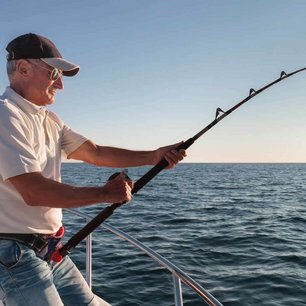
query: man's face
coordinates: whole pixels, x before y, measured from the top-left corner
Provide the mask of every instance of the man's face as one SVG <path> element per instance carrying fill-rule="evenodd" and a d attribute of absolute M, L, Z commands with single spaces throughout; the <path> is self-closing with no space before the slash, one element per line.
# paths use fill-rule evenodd
<path fill-rule="evenodd" d="M 27 93 L 25 98 L 33 103 L 40 106 L 52 104 L 55 100 L 55 96 L 58 90 L 62 90 L 64 87 L 61 75 L 56 81 L 51 80 L 50 76 L 53 69 L 54 68 L 49 66 L 41 60 L 29 60 L 31 71 L 28 80 L 28 86 Z"/>

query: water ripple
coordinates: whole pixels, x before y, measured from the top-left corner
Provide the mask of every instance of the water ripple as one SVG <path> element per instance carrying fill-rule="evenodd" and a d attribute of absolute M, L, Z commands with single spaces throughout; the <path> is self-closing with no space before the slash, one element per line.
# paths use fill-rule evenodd
<path fill-rule="evenodd" d="M 133 202 L 118 209 L 108 222 L 118 227 L 158 252 L 179 266 L 216 297 L 226 306 L 299 306 L 306 305 L 306 210 L 305 206 L 306 196 L 305 186 L 306 176 L 306 164 L 181 164 L 173 170 L 163 172 L 135 196 Z M 96 291 L 115 306 L 144 305 L 173 305 L 172 283 L 171 275 L 129 244 L 100 228 L 94 234 L 93 252 L 94 264 L 93 286 Z M 110 169 L 100 169 L 82 164 L 63 164 L 62 181 L 80 186 L 87 185 L 102 185 L 114 171 Z M 80 228 L 80 219 L 65 213 L 65 222 L 67 229 L 67 238 Z M 187 306 L 205 305 L 189 289 L 184 287 L 184 301 Z M 84 243 L 73 251 L 72 257 L 84 272 Z M 149 167 L 130 168 L 130 176 L 137 179 L 143 175 Z M 80 209 L 95 216 L 104 207 L 100 205 Z"/>

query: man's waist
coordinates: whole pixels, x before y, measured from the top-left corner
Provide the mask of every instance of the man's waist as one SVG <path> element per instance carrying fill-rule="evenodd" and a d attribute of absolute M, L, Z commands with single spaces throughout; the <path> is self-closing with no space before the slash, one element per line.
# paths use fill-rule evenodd
<path fill-rule="evenodd" d="M 4 239 L 13 240 L 20 243 L 24 244 L 37 252 L 39 252 L 48 244 L 48 240 L 52 237 L 59 239 L 63 237 L 64 233 L 64 227 L 61 227 L 57 232 L 52 234 L 26 233 L 0 233 L 0 239 Z"/>
<path fill-rule="evenodd" d="M 29 247 L 38 252 L 42 250 L 46 245 L 48 240 L 48 237 L 50 237 L 50 235 L 42 234 L 26 234 L 20 233 L 22 234 L 16 233 L 0 233 L 0 239 L 4 239 L 13 240 L 20 243 L 24 244 Z"/>

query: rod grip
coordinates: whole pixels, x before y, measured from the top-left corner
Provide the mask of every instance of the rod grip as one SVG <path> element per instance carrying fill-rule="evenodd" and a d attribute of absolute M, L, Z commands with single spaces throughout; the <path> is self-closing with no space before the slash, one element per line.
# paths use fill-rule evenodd
<path fill-rule="evenodd" d="M 108 218 L 112 215 L 115 209 L 119 207 L 125 203 L 115 203 L 105 208 L 94 218 L 80 230 L 69 239 L 67 243 L 58 250 L 58 253 L 63 257 L 70 253 L 70 250 L 75 247 L 92 232 L 99 226 Z"/>

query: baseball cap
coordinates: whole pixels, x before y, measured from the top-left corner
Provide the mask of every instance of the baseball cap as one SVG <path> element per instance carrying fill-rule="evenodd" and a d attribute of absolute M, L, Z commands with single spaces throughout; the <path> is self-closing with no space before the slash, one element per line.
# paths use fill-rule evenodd
<path fill-rule="evenodd" d="M 43 36 L 31 33 L 30 33 L 19 36 L 14 39 L 7 45 L 6 50 L 8 51 L 7 60 L 30 59 L 40 59 L 52 67 L 57 68 L 63 71 L 63 75 L 68 76 L 73 76 L 77 74 L 80 68 L 80 67 L 62 58 L 60 53 L 54 44 L 50 40 Z"/>

